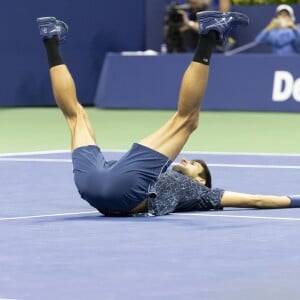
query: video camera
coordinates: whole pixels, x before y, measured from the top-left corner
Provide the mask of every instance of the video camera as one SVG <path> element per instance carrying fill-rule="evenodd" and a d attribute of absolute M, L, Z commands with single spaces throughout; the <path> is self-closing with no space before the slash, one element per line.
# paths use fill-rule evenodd
<path fill-rule="evenodd" d="M 185 50 L 181 34 L 180 29 L 183 25 L 183 16 L 181 12 L 182 11 L 189 11 L 192 7 L 188 4 L 182 4 L 180 5 L 175 2 L 168 5 L 166 9 L 167 13 L 165 21 L 165 25 L 164 34 L 165 42 L 167 46 L 167 52 L 169 53 L 180 52 L 185 52 Z"/>
<path fill-rule="evenodd" d="M 167 9 L 167 16 L 166 23 L 168 24 L 172 23 L 176 24 L 180 23 L 182 25 L 183 20 L 182 13 L 181 15 L 180 11 L 187 11 L 191 9 L 191 5 L 189 4 L 181 4 L 181 5 L 174 2 L 167 6 L 166 11 Z"/>

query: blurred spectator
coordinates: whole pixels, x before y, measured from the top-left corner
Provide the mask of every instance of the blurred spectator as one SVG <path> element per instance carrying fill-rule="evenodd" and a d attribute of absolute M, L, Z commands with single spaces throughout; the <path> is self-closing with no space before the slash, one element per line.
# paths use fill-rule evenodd
<path fill-rule="evenodd" d="M 198 24 L 196 21 L 196 12 L 206 10 L 210 4 L 210 0 L 189 0 L 184 4 L 177 4 L 177 2 L 174 2 L 167 7 L 167 15 L 164 30 L 164 36 L 167 48 L 167 53 L 185 52 L 192 51 L 196 46 L 198 38 Z"/>
<path fill-rule="evenodd" d="M 300 28 L 296 25 L 295 21 L 296 21 L 293 8 L 291 6 L 283 4 L 277 7 L 275 16 L 267 26 L 259 33 L 255 39 L 255 42 L 259 44 L 264 43 L 268 44 L 272 46 L 273 53 L 280 55 L 296 54 L 299 53 L 300 43 Z"/>
<path fill-rule="evenodd" d="M 198 39 L 198 31 L 199 27 L 196 16 L 197 12 L 208 10 L 219 10 L 226 11 L 230 10 L 231 3 L 230 0 L 186 0 L 184 4 L 179 5 L 174 3 L 169 6 L 167 10 L 168 12 L 166 21 L 165 32 L 165 39 L 167 47 L 167 52 L 171 53 L 176 52 L 187 52 L 192 51 L 196 48 Z"/>
<path fill-rule="evenodd" d="M 198 40 L 198 35 L 199 25 L 197 21 L 196 14 L 198 12 L 207 10 L 211 9 L 211 0 L 187 0 L 187 2 L 190 6 L 189 11 L 179 10 L 182 15 L 182 21 L 183 19 L 182 25 L 180 29 L 180 33 L 182 37 L 185 50 L 186 51 L 192 51 L 196 48 Z"/>

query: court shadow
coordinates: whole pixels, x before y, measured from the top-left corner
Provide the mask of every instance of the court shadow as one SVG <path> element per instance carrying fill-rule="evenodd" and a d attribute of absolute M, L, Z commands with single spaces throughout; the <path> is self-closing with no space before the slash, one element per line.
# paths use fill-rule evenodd
<path fill-rule="evenodd" d="M 157 223 L 158 224 L 162 224 L 162 226 L 166 226 L 170 225 L 172 228 L 177 227 L 193 228 L 201 231 L 230 230 L 245 228 L 249 228 L 259 226 L 263 226 L 263 221 L 259 222 L 251 222 L 251 220 L 229 219 L 222 219 L 221 223 L 219 219 L 205 218 L 186 214 L 184 215 L 168 215 L 156 217 L 145 215 L 134 216 L 124 217 L 108 217 L 100 214 L 98 215 L 94 215 L 62 216 L 48 219 L 36 220 L 37 223 L 61 223 L 82 222 L 84 227 L 84 223 L 95 223 L 95 225 L 99 222 L 112 225 L 115 224 L 146 224 L 150 223 L 156 226 L 152 228 L 157 228 Z"/>
<path fill-rule="evenodd" d="M 46 223 L 53 222 L 69 222 L 76 221 L 93 222 L 98 221 L 96 222 L 101 222 L 112 223 L 110 222 L 118 223 L 122 222 L 126 223 L 131 222 L 154 222 L 158 218 L 151 216 L 146 215 L 132 216 L 113 217 L 105 216 L 100 214 L 98 215 L 88 215 L 66 216 L 59 216 L 54 218 L 42 219 L 37 221 L 43 223 L 48 222 Z"/>

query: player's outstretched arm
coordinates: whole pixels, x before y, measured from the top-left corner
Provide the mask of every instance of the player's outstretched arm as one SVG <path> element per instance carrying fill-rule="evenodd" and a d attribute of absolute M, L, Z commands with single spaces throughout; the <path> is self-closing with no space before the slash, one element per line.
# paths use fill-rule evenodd
<path fill-rule="evenodd" d="M 300 204 L 298 200 L 293 200 L 293 196 L 288 197 L 286 196 L 274 196 L 258 195 L 239 193 L 225 191 L 221 199 L 221 207 L 228 207 L 251 208 L 267 208 L 272 209 L 279 208 L 283 208 L 300 207 Z"/>

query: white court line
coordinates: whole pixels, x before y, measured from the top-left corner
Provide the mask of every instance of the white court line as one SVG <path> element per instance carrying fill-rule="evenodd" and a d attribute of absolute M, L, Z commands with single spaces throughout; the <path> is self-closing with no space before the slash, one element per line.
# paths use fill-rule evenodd
<path fill-rule="evenodd" d="M 191 151 L 182 151 L 182 154 L 187 153 L 185 154 L 189 154 L 202 155 L 200 154 L 207 155 L 211 155 L 230 156 L 263 156 L 280 157 L 284 156 L 289 157 L 300 157 L 300 153 L 267 153 L 261 152 L 263 153 L 256 152 L 250 153 L 252 152 L 211 152 Z"/>
<path fill-rule="evenodd" d="M 196 213 L 172 213 L 172 215 L 181 216 L 188 216 L 207 217 L 228 218 L 250 219 L 255 219 L 260 220 L 258 219 L 271 220 L 277 220 L 296 221 L 300 221 L 300 218 L 279 217 L 275 217 L 259 216 L 250 216 L 240 215 L 236 215 L 222 214 L 224 215 L 218 214 L 214 214 Z"/>
<path fill-rule="evenodd" d="M 241 156 L 267 156 L 280 157 L 284 156 L 291 157 L 300 157 L 300 153 L 267 153 L 261 152 L 263 153 L 256 152 L 250 153 L 252 152 L 213 152 L 215 151 L 210 152 L 204 151 L 183 151 L 178 155 L 181 156 L 185 154 L 200 155 L 211 155 L 230 156 L 238 155 Z M 102 152 L 120 153 L 128 151 L 128 149 L 102 149 L 101 147 Z"/>
<path fill-rule="evenodd" d="M 268 169 L 300 169 L 300 166 L 286 165 L 273 165 L 243 164 L 221 164 L 211 163 L 207 165 L 211 167 L 233 168 L 247 168 Z M 15 157 L 17 158 L 7 157 L 0 157 L 0 162 L 36 162 L 57 163 L 70 163 L 73 161 L 70 159 L 62 159 L 40 158 L 21 158 Z"/>
<path fill-rule="evenodd" d="M 26 152 L 8 153 L 4 153 L 0 154 L 0 157 L 19 156 L 23 156 L 36 155 L 55 154 L 64 153 L 68 153 L 71 151 L 69 150 L 51 150 L 49 151 L 40 151 Z"/>
<path fill-rule="evenodd" d="M 255 168 L 272 169 L 300 169 L 300 166 L 284 165 L 262 165 L 244 164 L 217 164 L 211 163 L 213 164 L 208 164 L 208 166 L 212 167 L 216 167 L 235 168 Z"/>
<path fill-rule="evenodd" d="M 235 215 L 225 214 L 218 214 L 196 213 L 173 213 L 170 215 L 181 216 L 186 216 L 206 217 L 227 218 L 249 219 L 254 219 L 261 220 L 259 219 L 272 220 L 295 221 L 300 221 L 300 218 L 278 217 L 256 216 Z M 62 213 L 55 214 L 33 215 L 29 216 L 11 217 L 4 218 L 0 218 L 0 221 L 17 220 L 31 219 L 42 218 L 49 218 L 53 217 L 66 216 L 83 215 L 94 214 L 96 213 L 100 215 L 98 211 L 86 211 L 82 212 Z"/>
<path fill-rule="evenodd" d="M 8 162 L 50 162 L 57 163 L 55 162 L 62 163 L 69 163 L 73 161 L 70 159 L 58 159 L 34 158 L 20 158 L 4 157 L 0 157 L 0 163 L 1 161 Z"/>
<path fill-rule="evenodd" d="M 61 216 L 65 216 L 80 215 L 100 213 L 97 211 L 85 211 L 83 212 L 78 212 L 66 213 L 50 214 L 36 215 L 26 216 L 12 217 L 0 218 L 0 221 L 15 220 L 30 219 L 41 218 L 45 218 Z"/>
<path fill-rule="evenodd" d="M 300 152 L 299 154 L 295 153 L 267 153 L 261 152 L 263 153 L 255 152 L 218 152 L 196 151 L 182 151 L 180 155 L 185 154 L 206 155 L 213 155 L 228 156 L 233 155 L 248 156 L 270 156 L 279 157 L 283 156 L 290 157 L 300 157 Z M 24 152 L 8 153 L 4 153 L 0 154 L 0 157 L 13 156 L 17 156 L 38 155 L 50 154 L 65 153 L 69 153 L 72 151 L 64 149 L 62 150 L 56 150 L 42 151 Z M 102 149 L 101 147 L 102 152 L 122 153 L 128 151 L 128 149 Z"/>

